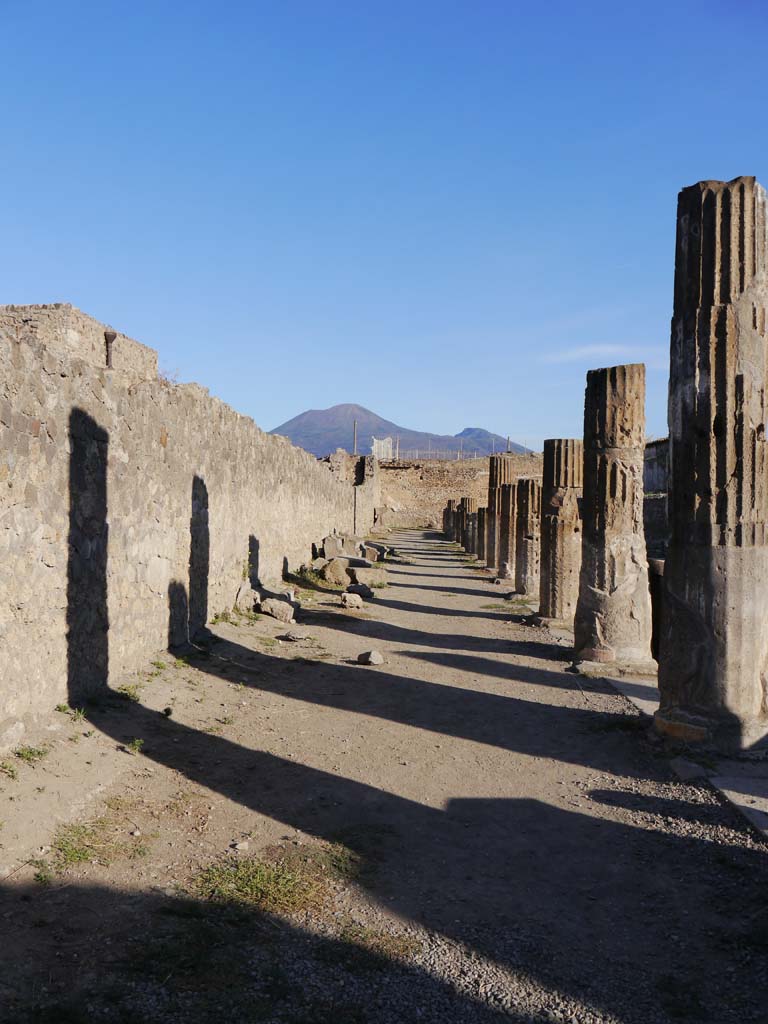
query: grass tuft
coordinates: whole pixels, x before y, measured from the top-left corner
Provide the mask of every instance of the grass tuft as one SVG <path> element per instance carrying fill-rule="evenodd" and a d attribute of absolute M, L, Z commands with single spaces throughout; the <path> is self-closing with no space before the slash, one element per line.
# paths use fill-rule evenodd
<path fill-rule="evenodd" d="M 34 764 L 48 755 L 48 748 L 44 747 L 23 746 L 14 750 L 14 756 L 28 764 Z"/>
<path fill-rule="evenodd" d="M 294 912 L 319 902 L 320 893 L 318 881 L 310 874 L 297 870 L 285 861 L 269 863 L 250 858 L 235 860 L 231 859 L 204 869 L 194 883 L 194 891 L 200 897 L 216 902 L 253 906 L 268 912 Z"/>

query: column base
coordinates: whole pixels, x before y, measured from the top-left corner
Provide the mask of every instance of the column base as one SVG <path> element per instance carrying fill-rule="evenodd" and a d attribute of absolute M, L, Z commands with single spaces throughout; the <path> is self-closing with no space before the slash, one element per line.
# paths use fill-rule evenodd
<path fill-rule="evenodd" d="M 601 661 L 583 660 L 579 657 L 573 661 L 573 668 L 580 674 L 592 678 L 609 678 L 613 676 L 638 676 L 656 678 L 658 671 L 657 663 L 652 660 L 632 662 L 628 661 Z"/>
<path fill-rule="evenodd" d="M 678 707 L 657 710 L 653 723 L 655 731 L 666 738 L 689 744 L 715 748 L 721 752 L 753 751 L 768 757 L 768 718 L 762 717 L 756 719 L 740 720 L 736 716 L 722 717 L 711 717 L 690 712 Z"/>
<path fill-rule="evenodd" d="M 537 614 L 533 617 L 532 624 L 540 627 L 552 629 L 564 630 L 573 634 L 573 618 L 565 619 L 560 619 Z"/>

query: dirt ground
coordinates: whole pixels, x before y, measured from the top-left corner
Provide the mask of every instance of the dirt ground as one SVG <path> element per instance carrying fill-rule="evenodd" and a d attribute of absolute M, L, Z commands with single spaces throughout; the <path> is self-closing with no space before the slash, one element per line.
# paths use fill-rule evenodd
<path fill-rule="evenodd" d="M 681 783 L 669 769 L 669 753 L 648 734 L 647 721 L 605 683 L 569 673 L 565 641 L 521 622 L 523 607 L 437 534 L 409 531 L 392 536 L 398 556 L 388 566 L 389 584 L 360 612 L 342 610 L 337 595 L 308 588 L 294 628 L 265 617 L 217 623 L 195 650 L 158 653 L 140 676 L 124 680 L 82 716 L 63 707 L 19 756 L 1 758 L 0 1023 L 52 1022 L 350 1024 L 410 1022 L 713 1022 L 768 1021 L 768 863 L 765 846 L 707 784 Z M 382 666 L 359 666 L 356 655 L 375 646 L 386 658 Z M 304 638 L 281 640 L 290 629 Z"/>

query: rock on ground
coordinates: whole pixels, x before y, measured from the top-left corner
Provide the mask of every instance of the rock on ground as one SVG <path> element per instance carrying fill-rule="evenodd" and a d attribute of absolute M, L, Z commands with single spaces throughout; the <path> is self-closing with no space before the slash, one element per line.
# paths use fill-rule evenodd
<path fill-rule="evenodd" d="M 288 601 L 280 600 L 276 598 L 267 598 L 261 602 L 260 609 L 262 613 L 269 615 L 286 624 L 294 621 L 294 611 L 293 607 Z"/>

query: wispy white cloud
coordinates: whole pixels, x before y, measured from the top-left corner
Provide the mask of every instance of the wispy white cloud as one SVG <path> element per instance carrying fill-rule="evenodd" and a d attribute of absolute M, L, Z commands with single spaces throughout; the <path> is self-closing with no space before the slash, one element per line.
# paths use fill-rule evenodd
<path fill-rule="evenodd" d="M 632 351 L 629 346 L 617 344 L 590 344 L 588 345 L 574 346 L 554 352 L 544 353 L 541 357 L 542 362 L 552 364 L 557 363 L 580 362 L 586 359 L 599 358 L 607 356 L 612 357 L 626 355 Z"/>
<path fill-rule="evenodd" d="M 621 360 L 625 362 L 643 362 L 649 370 L 667 370 L 669 365 L 668 349 L 664 346 L 639 343 L 600 343 L 596 344 L 576 345 L 551 352 L 546 352 L 541 355 L 539 361 L 546 364 L 589 363 L 593 367 L 609 360 Z"/>

